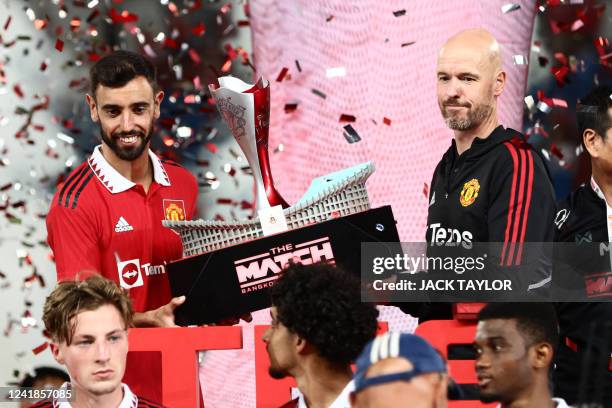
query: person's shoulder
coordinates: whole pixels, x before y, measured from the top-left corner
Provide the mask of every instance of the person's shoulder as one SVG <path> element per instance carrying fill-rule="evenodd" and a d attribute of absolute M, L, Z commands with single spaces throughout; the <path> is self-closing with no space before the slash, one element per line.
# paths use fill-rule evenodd
<path fill-rule="evenodd" d="M 163 405 L 145 398 L 137 395 L 138 401 L 137 407 L 140 408 L 167 408 Z"/>
<path fill-rule="evenodd" d="M 585 206 L 587 206 L 593 201 L 592 198 L 593 193 L 587 185 L 583 184 L 566 197 L 562 199 L 557 202 L 557 208 L 560 210 L 565 209 L 569 211 L 576 212 L 582 212 Z"/>
<path fill-rule="evenodd" d="M 53 400 L 51 399 L 45 399 L 37 402 L 32 405 L 30 405 L 30 408 L 45 408 L 54 407 Z"/>
<path fill-rule="evenodd" d="M 95 174 L 86 160 L 73 170 L 58 186 L 50 208 L 59 207 L 73 210 L 80 206 L 82 207 L 84 203 L 90 203 L 91 200 L 82 199 L 95 191 Z"/>
<path fill-rule="evenodd" d="M 167 174 L 170 179 L 171 183 L 179 182 L 183 185 L 186 184 L 192 187 L 197 187 L 197 181 L 194 175 L 187 169 L 178 163 L 168 159 L 160 158 L 160 162 L 161 162 Z"/>

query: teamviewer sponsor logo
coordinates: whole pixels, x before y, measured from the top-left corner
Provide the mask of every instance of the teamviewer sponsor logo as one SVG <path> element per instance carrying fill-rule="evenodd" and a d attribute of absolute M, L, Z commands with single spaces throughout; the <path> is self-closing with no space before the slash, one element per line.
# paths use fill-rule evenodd
<path fill-rule="evenodd" d="M 235 261 L 234 263 L 242 294 L 257 291 L 266 288 L 271 287 L 284 267 L 291 261 L 307 265 L 323 261 L 334 264 L 334 256 L 329 237 L 318 239 L 294 245 L 290 243 L 272 248 L 268 252 Z"/>
<path fill-rule="evenodd" d="M 120 262 L 119 261 L 117 265 L 119 277 L 119 282 L 121 287 L 127 289 L 138 287 L 143 285 L 143 278 L 141 273 L 140 262 L 139 258 L 126 261 Z"/>

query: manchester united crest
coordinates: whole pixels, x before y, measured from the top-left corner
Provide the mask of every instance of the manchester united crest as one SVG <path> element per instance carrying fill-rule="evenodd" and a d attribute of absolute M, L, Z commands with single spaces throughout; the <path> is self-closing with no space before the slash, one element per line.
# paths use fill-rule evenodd
<path fill-rule="evenodd" d="M 163 199 L 164 215 L 164 219 L 171 221 L 185 221 L 185 213 L 184 204 L 183 200 L 175 200 Z"/>
<path fill-rule="evenodd" d="M 462 206 L 466 207 L 470 205 L 475 201 L 478 196 L 480 185 L 477 179 L 472 179 L 465 183 L 460 194 L 460 202 Z"/>

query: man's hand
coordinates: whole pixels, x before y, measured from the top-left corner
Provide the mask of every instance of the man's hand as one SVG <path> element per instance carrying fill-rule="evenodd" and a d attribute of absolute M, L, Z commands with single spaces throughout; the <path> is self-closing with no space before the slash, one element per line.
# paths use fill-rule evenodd
<path fill-rule="evenodd" d="M 137 327 L 177 327 L 174 320 L 174 310 L 179 306 L 185 302 L 185 296 L 179 296 L 171 299 L 169 303 L 154 310 L 147 311 L 142 313 L 134 313 L 134 325 Z"/>

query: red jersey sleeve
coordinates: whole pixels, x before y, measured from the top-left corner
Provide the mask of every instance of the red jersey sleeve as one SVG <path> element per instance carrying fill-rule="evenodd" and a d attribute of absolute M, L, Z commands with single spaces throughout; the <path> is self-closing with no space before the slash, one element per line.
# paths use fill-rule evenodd
<path fill-rule="evenodd" d="M 99 231 L 95 224 L 95 217 L 87 212 L 83 206 L 79 206 L 74 209 L 59 206 L 54 202 L 48 214 L 46 222 L 48 235 L 47 240 L 53 252 L 55 260 L 57 277 L 57 281 L 72 279 L 81 271 L 94 271 L 99 272 L 101 268 L 101 258 L 99 246 Z"/>

